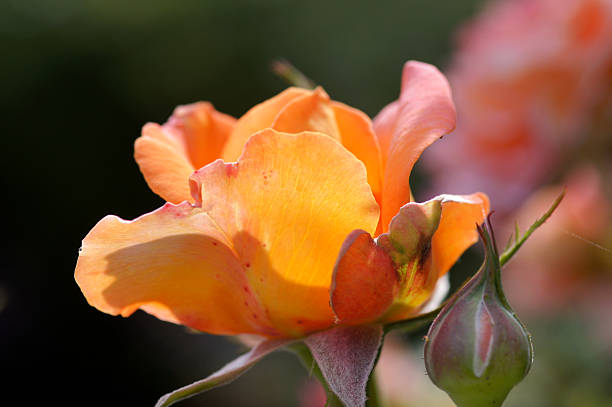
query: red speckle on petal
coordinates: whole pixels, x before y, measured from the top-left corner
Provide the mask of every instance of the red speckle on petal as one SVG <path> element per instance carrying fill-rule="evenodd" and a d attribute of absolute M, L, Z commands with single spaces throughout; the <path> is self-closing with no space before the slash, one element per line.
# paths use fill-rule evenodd
<path fill-rule="evenodd" d="M 247 286 L 243 286 L 243 290 L 247 293 L 249 293 L 249 288 Z"/>
<path fill-rule="evenodd" d="M 236 177 L 238 173 L 239 167 L 239 163 L 233 163 L 229 164 L 226 164 L 225 168 L 226 170 L 226 174 L 230 177 Z"/>
<path fill-rule="evenodd" d="M 219 244 L 216 242 L 212 242 L 213 246 L 217 246 Z"/>
<path fill-rule="evenodd" d="M 248 268 L 250 268 L 250 263 L 246 262 L 248 263 L 245 263 L 245 267 Z"/>

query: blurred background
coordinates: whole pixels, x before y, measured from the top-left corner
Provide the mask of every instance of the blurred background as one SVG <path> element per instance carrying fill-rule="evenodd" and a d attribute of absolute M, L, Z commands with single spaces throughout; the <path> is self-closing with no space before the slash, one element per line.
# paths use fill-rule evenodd
<path fill-rule="evenodd" d="M 332 98 L 363 110 L 371 117 L 398 96 L 402 64 L 410 58 L 432 63 L 449 74 L 458 106 L 459 122 L 455 143 L 427 153 L 414 178 L 416 199 L 425 200 L 441 192 L 464 193 L 478 189 L 491 194 L 493 208 L 501 208 L 496 225 L 504 236 L 519 217 L 523 230 L 543 211 L 561 185 L 574 185 L 580 192 L 569 193 L 556 223 L 534 236 L 506 273 L 510 299 L 534 336 L 536 360 L 532 373 L 511 395 L 506 406 L 604 407 L 612 405 L 612 312 L 610 198 L 610 89 L 612 74 L 610 0 L 565 0 L 567 15 L 547 12 L 551 0 L 505 1 L 521 5 L 493 7 L 485 0 L 427 1 L 322 1 L 294 2 L 275 0 L 198 1 L 6 0 L 0 3 L 1 105 L 3 129 L 0 166 L 4 237 L 0 259 L 0 365 L 3 391 L 21 396 L 24 404 L 151 405 L 164 393 L 208 375 L 245 349 L 227 338 L 194 333 L 139 312 L 127 319 L 108 316 L 88 306 L 72 276 L 81 240 L 96 222 L 109 212 L 128 220 L 159 207 L 163 201 L 149 190 L 132 158 L 134 141 L 147 121 L 164 123 L 176 105 L 208 99 L 220 111 L 239 118 L 249 107 L 280 92 L 287 85 L 271 73 L 270 62 L 279 57 L 288 59 L 328 92 Z M 279 351 L 232 384 L 181 403 L 185 406 L 322 406 L 320 394 L 294 356 Z M 423 332 L 391 339 L 379 373 L 390 406 L 451 406 L 449 399 L 429 384 L 421 358 Z M 455 287 L 478 268 L 482 256 L 475 249 L 459 262 L 450 274 Z M 568 32 L 579 42 L 559 45 L 560 32 Z M 539 67 L 546 64 L 564 68 L 562 74 Z M 509 160 L 508 146 L 522 146 Z M 538 22 L 545 28 L 525 35 Z M 508 123 L 521 124 L 516 132 Z M 501 169 L 491 163 L 508 163 Z"/>

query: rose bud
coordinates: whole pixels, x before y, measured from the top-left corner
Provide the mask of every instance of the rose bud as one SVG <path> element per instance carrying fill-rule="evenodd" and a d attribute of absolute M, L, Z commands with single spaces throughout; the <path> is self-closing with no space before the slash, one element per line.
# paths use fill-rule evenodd
<path fill-rule="evenodd" d="M 525 377 L 529 370 L 532 362 L 533 352 L 530 335 L 514 313 L 507 301 L 502 288 L 499 257 L 490 225 L 478 228 L 485 247 L 485 260 L 478 272 L 461 288 L 441 311 L 430 327 L 426 341 L 424 352 L 426 369 L 430 378 L 434 384 L 446 392 L 459 407 L 501 406 L 511 389 Z"/>

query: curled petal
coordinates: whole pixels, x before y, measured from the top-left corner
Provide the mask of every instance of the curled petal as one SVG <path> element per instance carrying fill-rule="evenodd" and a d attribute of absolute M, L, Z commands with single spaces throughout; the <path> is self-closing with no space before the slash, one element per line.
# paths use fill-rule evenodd
<path fill-rule="evenodd" d="M 84 239 L 77 264 L 75 278 L 89 303 L 104 312 L 114 315 L 128 316 L 139 308 L 163 320 L 182 324 L 198 330 L 220 334 L 250 333 L 276 334 L 266 320 L 265 312 L 249 288 L 242 264 L 226 238 L 217 227 L 209 215 L 184 201 L 180 205 L 167 204 L 155 211 L 128 222 L 113 216 L 104 217 Z"/>
<path fill-rule="evenodd" d="M 238 120 L 230 136 L 228 141 L 224 147 L 222 153 L 219 157 L 228 162 L 236 161 L 242 152 L 244 146 L 250 136 L 257 132 L 272 126 L 272 124 L 281 110 L 290 102 L 296 98 L 310 94 L 311 91 L 299 88 L 291 87 L 277 95 L 253 107 Z"/>
<path fill-rule="evenodd" d="M 162 126 L 152 123 L 147 124 L 143 128 L 141 137 L 136 140 L 134 156 L 147 183 L 153 191 L 169 202 L 176 203 L 191 199 L 188 183 L 188 178 L 194 170 L 218 158 L 236 120 L 229 116 L 216 111 L 210 103 L 200 102 L 194 104 L 177 107 L 167 123 Z"/>
<path fill-rule="evenodd" d="M 432 298 L 440 277 L 444 275 L 465 249 L 477 240 L 476 225 L 482 223 L 489 209 L 487 196 L 479 193 L 467 196 L 442 195 L 424 203 L 407 203 L 391 221 L 388 233 L 382 234 L 374 241 L 369 234 L 361 230 L 355 230 L 348 235 L 340 251 L 334 271 L 331 292 L 331 305 L 339 321 L 345 324 L 362 324 L 380 320 L 392 322 L 412 316 L 440 298 Z M 444 281 L 440 287 L 443 296 L 446 290 Z"/>
<path fill-rule="evenodd" d="M 376 116 L 373 121 L 373 127 L 380 147 L 383 166 L 385 165 L 388 160 L 388 156 L 390 149 L 391 142 L 393 138 L 396 123 L 400 105 L 399 106 L 399 101 L 394 101 L 383 108 Z"/>
<path fill-rule="evenodd" d="M 490 209 L 488 197 L 481 192 L 469 195 L 442 195 L 433 199 L 441 199 L 443 206 L 440 223 L 432 241 L 433 266 L 436 270 L 437 276 L 440 277 L 446 274 L 464 251 L 478 241 L 478 234 L 475 225 L 482 224 Z"/>
<path fill-rule="evenodd" d="M 147 123 L 142 130 L 142 136 L 136 140 L 134 157 L 139 166 L 140 170 L 151 190 L 169 202 L 176 203 L 191 199 L 187 180 L 194 170 L 193 166 L 186 158 L 184 149 L 177 143 L 167 137 L 162 127 L 153 123 Z"/>
<path fill-rule="evenodd" d="M 436 140 L 454 129 L 456 113 L 447 80 L 434 66 L 410 60 L 404 67 L 401 92 L 399 100 L 382 111 L 380 116 L 375 119 L 378 128 L 384 129 L 379 136 L 379 144 L 383 147 L 384 169 L 381 222 L 384 228 L 403 205 L 411 200 L 409 177 L 414 164 L 424 150 Z M 395 110 L 395 119 L 392 118 Z"/>
<path fill-rule="evenodd" d="M 268 129 L 251 136 L 238 162 L 226 164 L 219 160 L 197 171 L 191 178 L 192 192 L 197 204 L 210 215 L 231 242 L 244 265 L 248 265 L 246 275 L 253 290 L 265 305 L 274 326 L 288 336 L 298 336 L 306 332 L 325 328 L 333 323 L 333 315 L 329 306 L 329 287 L 336 258 L 344 239 L 352 230 L 361 229 L 373 233 L 377 225 L 379 210 L 370 190 L 363 164 L 338 143 L 324 134 L 307 132 L 296 134 L 287 134 Z"/>
<path fill-rule="evenodd" d="M 288 133 L 298 133 L 304 131 L 310 131 L 319 132 L 327 135 L 336 140 L 340 140 L 340 135 L 333 111 L 330 105 L 330 98 L 320 87 L 311 92 L 294 99 L 283 108 L 273 122 L 271 127 L 278 131 Z"/>
<path fill-rule="evenodd" d="M 377 320 L 389 307 L 394 301 L 399 285 L 399 279 L 392 260 L 384 249 L 376 245 L 370 234 L 361 230 L 354 230 L 346 239 L 341 249 L 334 271 L 331 289 L 331 305 L 338 320 L 344 324 L 362 324 Z"/>

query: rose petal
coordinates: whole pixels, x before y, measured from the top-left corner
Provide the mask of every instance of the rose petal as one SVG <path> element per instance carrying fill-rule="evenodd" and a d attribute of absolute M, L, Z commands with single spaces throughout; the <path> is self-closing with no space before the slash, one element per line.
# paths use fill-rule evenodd
<path fill-rule="evenodd" d="M 111 215 L 103 218 L 84 239 L 75 271 L 75 277 L 89 304 L 108 314 L 128 316 L 139 308 L 163 320 L 182 324 L 198 330 L 220 334 L 253 333 L 274 334 L 257 299 L 249 289 L 243 266 L 226 238 L 207 213 L 185 202 L 179 205 L 167 204 L 157 210 L 128 222 Z"/>
<path fill-rule="evenodd" d="M 219 158 L 226 142 L 236 123 L 236 119 L 220 112 L 216 111 L 210 103 L 201 102 L 188 105 L 178 106 L 164 127 L 170 133 L 184 145 L 190 163 L 197 169 Z"/>
<path fill-rule="evenodd" d="M 447 273 L 464 251 L 478 241 L 478 235 L 475 225 L 482 224 L 490 209 L 489 198 L 481 192 L 469 195 L 442 195 L 433 199 L 441 199 L 443 207 L 439 226 L 432 240 L 432 267 L 436 269 L 439 278 Z"/>
<path fill-rule="evenodd" d="M 336 140 L 340 140 L 340 134 L 330 102 L 329 96 L 324 92 L 322 88 L 318 88 L 313 91 L 296 98 L 287 104 L 279 113 L 273 122 L 271 127 L 278 131 L 288 133 L 298 133 L 304 131 L 313 131 L 323 133 Z"/>
<path fill-rule="evenodd" d="M 350 233 L 342 247 L 334 271 L 331 292 L 331 305 L 338 320 L 344 324 L 362 324 L 374 321 L 384 313 L 394 301 L 399 285 L 399 279 L 392 260 L 384 249 L 376 245 L 370 234 L 361 230 L 356 230 Z"/>
<path fill-rule="evenodd" d="M 268 129 L 254 135 L 250 138 L 238 163 L 226 164 L 219 160 L 197 171 L 191 178 L 192 192 L 196 201 L 215 221 L 239 254 L 243 264 L 248 265 L 246 274 L 252 288 L 266 306 L 274 326 L 289 336 L 327 327 L 334 321 L 329 304 L 329 287 L 337 254 L 345 238 L 352 230 L 359 229 L 372 233 L 376 228 L 379 210 L 370 190 L 363 164 L 338 143 L 327 136 L 319 133 L 284 134 Z"/>
<path fill-rule="evenodd" d="M 292 100 L 301 96 L 307 95 L 313 92 L 308 90 L 299 88 L 291 87 L 277 95 L 253 107 L 238 120 L 226 144 L 220 157 L 227 162 L 231 162 L 236 161 L 242 152 L 245 144 L 250 136 L 259 131 L 270 127 L 281 110 Z"/>
<path fill-rule="evenodd" d="M 400 105 L 399 106 L 399 101 L 394 101 L 383 108 L 376 116 L 373 121 L 373 127 L 380 147 L 383 169 L 388 159 L 391 143 L 393 137 Z"/>
<path fill-rule="evenodd" d="M 192 199 L 189 190 L 188 178 L 194 170 L 212 161 L 220 156 L 221 150 L 234 125 L 235 119 L 229 116 L 216 111 L 210 103 L 200 102 L 194 104 L 177 107 L 167 123 L 162 126 L 152 123 L 147 124 L 143 128 L 141 137 L 136 140 L 134 156 L 147 183 L 153 191 L 167 201 L 176 203 Z"/>
<path fill-rule="evenodd" d="M 363 162 L 366 167 L 368 176 L 368 182 L 377 201 L 381 203 L 382 183 L 382 175 L 383 171 L 381 151 L 371 122 L 368 116 L 358 110 L 338 102 L 332 102 L 332 106 L 340 134 L 342 144 L 358 158 Z"/>
<path fill-rule="evenodd" d="M 379 141 L 381 146 L 389 145 L 388 151 L 382 150 L 382 156 L 386 158 L 384 171 L 381 220 L 384 231 L 392 218 L 404 204 L 412 200 L 409 182 L 410 174 L 414 164 L 424 150 L 436 140 L 454 129 L 456 114 L 447 80 L 434 66 L 410 60 L 404 67 L 401 93 L 397 106 L 397 113 L 391 141 L 388 141 L 388 132 L 381 133 Z M 380 118 L 375 119 L 378 128 L 387 126 L 395 107 L 391 105 L 384 110 Z"/>

